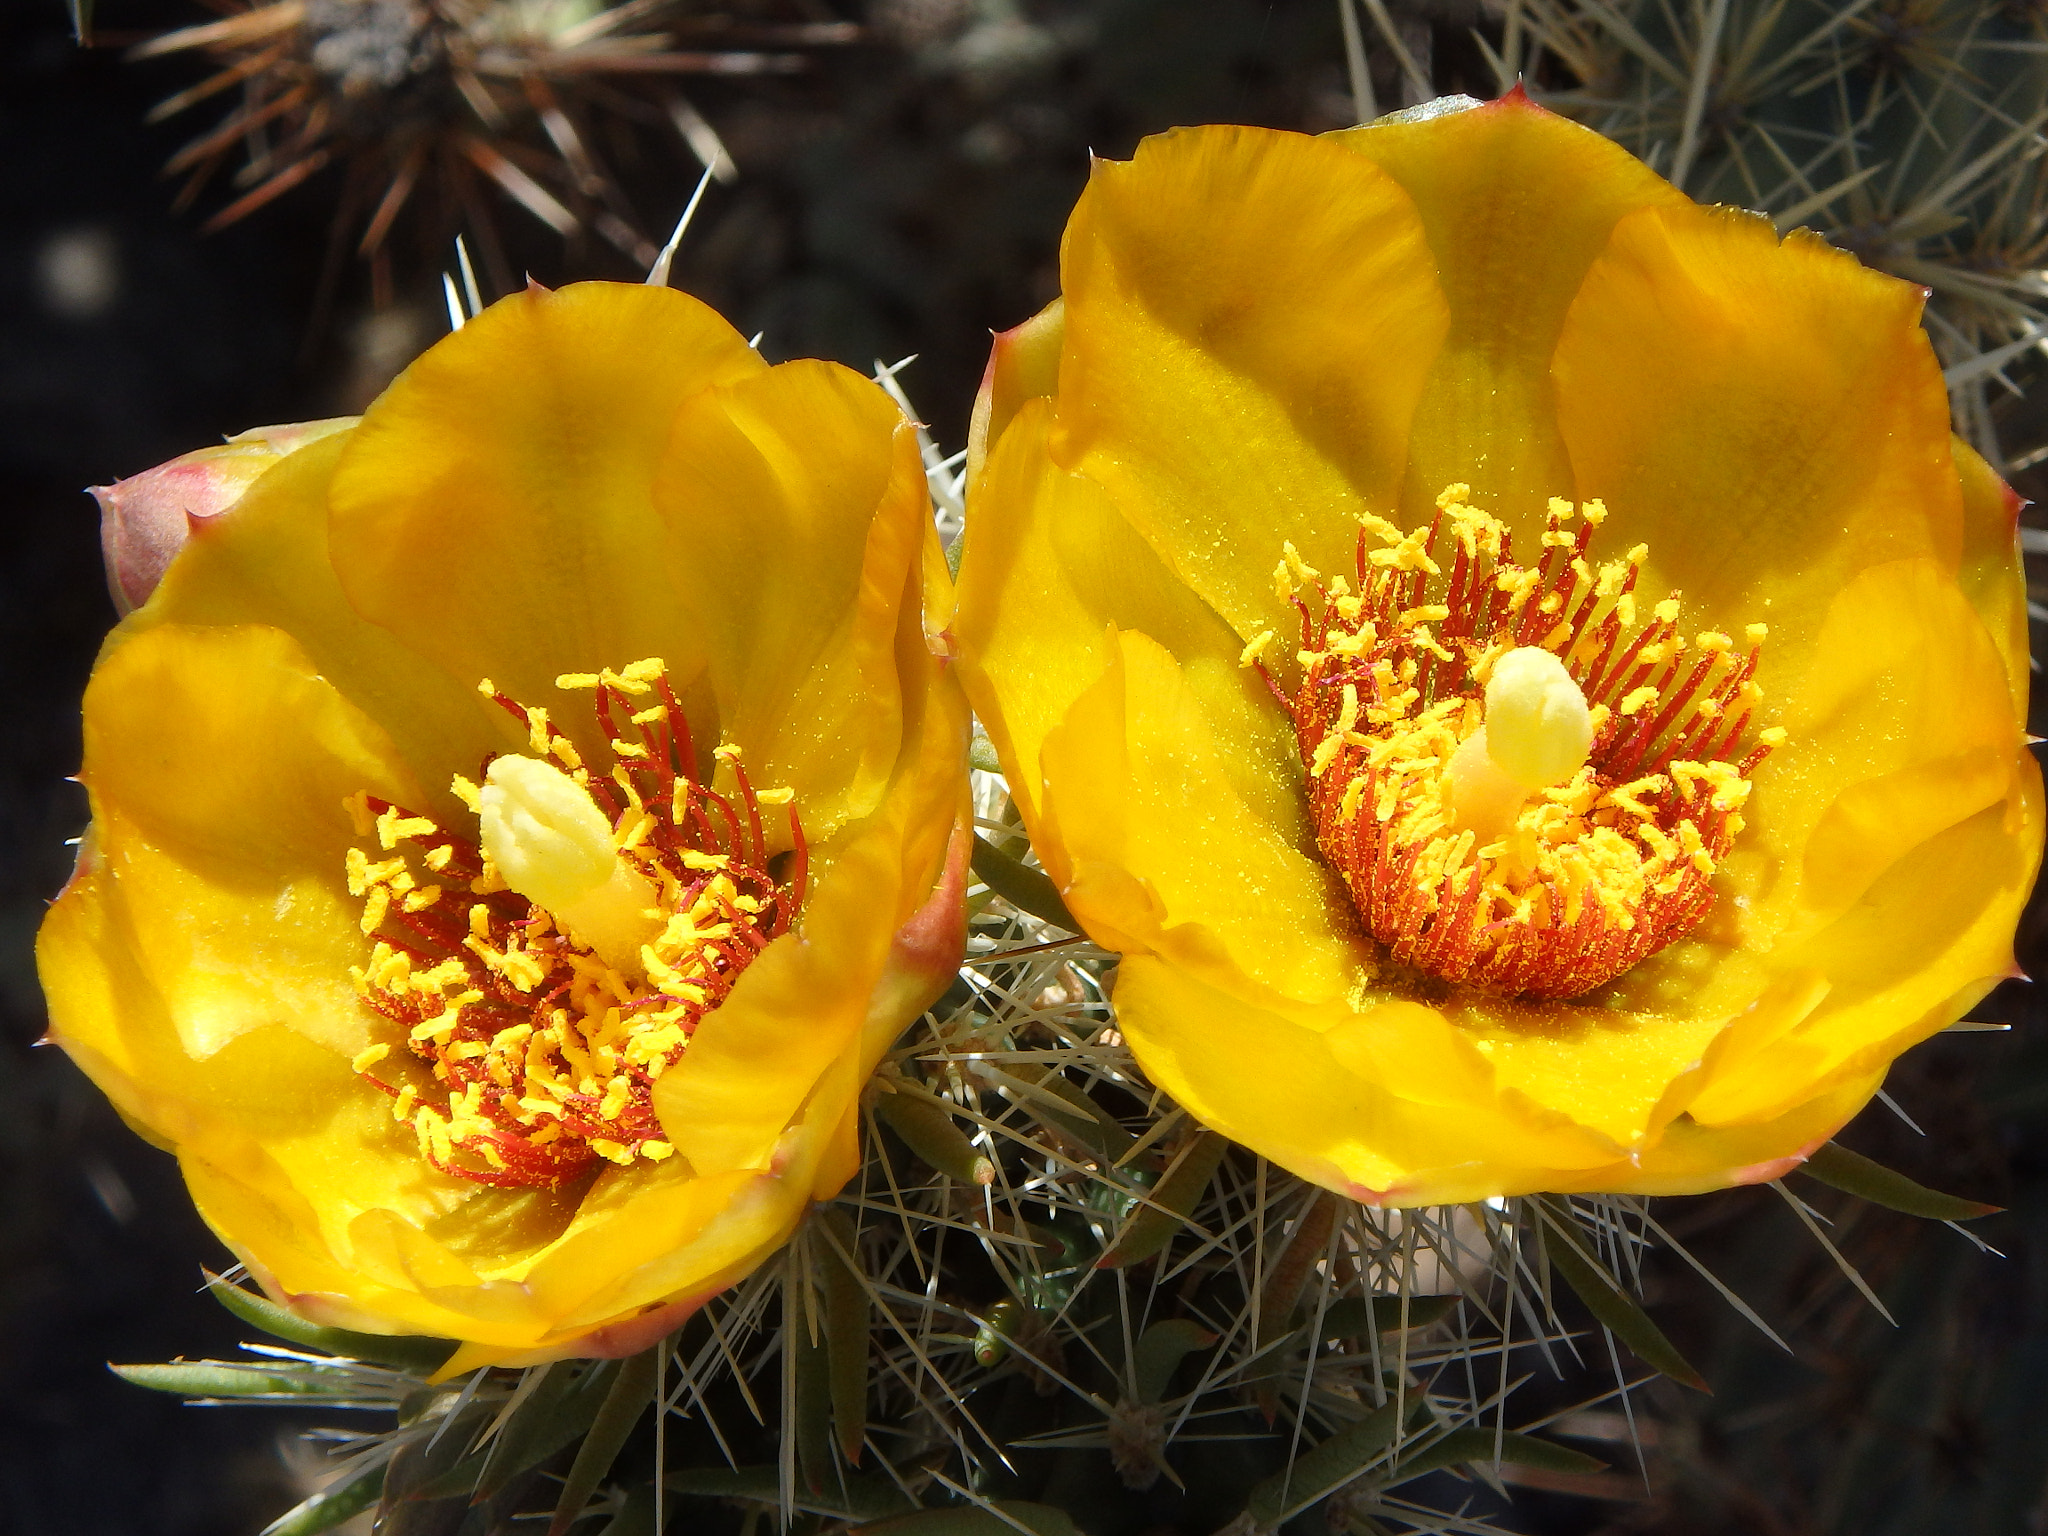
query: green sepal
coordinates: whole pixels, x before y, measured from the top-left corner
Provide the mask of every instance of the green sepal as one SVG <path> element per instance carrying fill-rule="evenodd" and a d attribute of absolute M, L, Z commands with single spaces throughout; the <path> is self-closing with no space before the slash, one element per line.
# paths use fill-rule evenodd
<path fill-rule="evenodd" d="M 586 1433 L 609 1396 L 611 1385 L 621 1369 L 621 1361 L 607 1360 L 577 1368 L 567 1361 L 548 1367 L 548 1375 L 495 1436 L 477 1478 L 473 1502 L 482 1502 L 495 1496 L 515 1478 L 543 1462 Z"/>
<path fill-rule="evenodd" d="M 1962 1221 L 1998 1213 L 2004 1208 L 1934 1191 L 1866 1157 L 1830 1141 L 1810 1155 L 1799 1170 L 1822 1183 L 1898 1212 L 1941 1221 Z"/>
<path fill-rule="evenodd" d="M 907 1512 L 908 1500 L 894 1482 L 880 1475 L 850 1476 L 814 1494 L 798 1488 L 794 1499 L 798 1510 L 846 1520 L 875 1521 Z M 782 1498 L 779 1471 L 773 1467 L 747 1467 L 738 1469 L 696 1468 L 670 1473 L 664 1483 L 669 1491 L 692 1496 L 748 1500 L 773 1507 Z"/>
<path fill-rule="evenodd" d="M 1246 1506 L 1257 1525 L 1271 1527 L 1344 1484 L 1382 1455 L 1393 1442 L 1399 1418 L 1399 1403 L 1391 1400 L 1371 1414 L 1343 1428 L 1296 1457 L 1289 1469 L 1264 1479 L 1254 1487 Z"/>
<path fill-rule="evenodd" d="M 1324 1339 L 1358 1338 L 1373 1334 L 1426 1327 L 1451 1314 L 1462 1299 L 1458 1294 L 1410 1296 L 1404 1310 L 1400 1296 L 1346 1297 L 1332 1302 L 1324 1312 L 1320 1332 Z"/>
<path fill-rule="evenodd" d="M 806 1284 L 799 1266 L 792 1262 L 783 1289 L 782 1344 L 789 1354 L 794 1377 L 794 1435 L 800 1486 L 815 1497 L 836 1481 L 832 1450 L 830 1365 L 823 1318 L 814 1338 L 802 1292 Z"/>
<path fill-rule="evenodd" d="M 992 1066 L 991 1071 L 998 1084 L 1008 1090 L 1023 1109 L 1046 1128 L 1078 1140 L 1104 1162 L 1118 1164 L 1135 1144 L 1135 1138 L 1080 1088 L 1068 1080 L 1057 1068 L 1026 1063 L 1014 1063 L 1004 1066 Z"/>
<path fill-rule="evenodd" d="M 110 1365 L 108 1369 L 133 1384 L 157 1391 L 194 1398 L 330 1397 L 336 1395 L 333 1386 L 321 1382 L 312 1370 L 281 1370 L 269 1366 L 209 1361 L 178 1361 L 159 1364 Z"/>
<path fill-rule="evenodd" d="M 400 1446 L 390 1461 L 380 1503 L 379 1533 L 389 1528 L 403 1529 L 413 1517 L 401 1514 L 400 1507 L 429 1503 L 444 1498 L 468 1497 L 481 1468 L 481 1459 L 469 1454 L 474 1439 L 491 1420 L 493 1406 L 473 1402 L 425 1435 Z"/>
<path fill-rule="evenodd" d="M 1183 1227 L 1207 1189 L 1231 1143 L 1213 1130 L 1199 1130 L 1149 1195 L 1147 1202 L 1136 1207 L 1108 1250 L 1096 1261 L 1099 1268 L 1122 1268 L 1142 1261 L 1164 1250 Z"/>
<path fill-rule="evenodd" d="M 1078 933 L 1082 931 L 1054 884 L 1043 872 L 1031 868 L 984 838 L 976 832 L 970 861 L 972 871 L 988 888 L 1020 910 L 1070 932 Z"/>
<path fill-rule="evenodd" d="M 655 1536 L 655 1494 L 651 1484 L 634 1488 L 619 1510 L 603 1529 L 602 1536 Z"/>
<path fill-rule="evenodd" d="M 1712 1389 L 1635 1301 L 1588 1255 L 1573 1219 L 1555 1196 L 1542 1196 L 1532 1202 L 1549 1237 L 1543 1246 L 1551 1266 L 1586 1306 L 1589 1312 L 1648 1366 L 1675 1381 L 1710 1395 Z"/>
<path fill-rule="evenodd" d="M 1137 1401 L 1148 1404 L 1160 1402 L 1173 1373 L 1187 1354 L 1214 1345 L 1218 1335 L 1187 1319 L 1169 1319 L 1152 1324 L 1133 1346 L 1132 1371 Z"/>
<path fill-rule="evenodd" d="M 562 1536 L 582 1511 L 610 1469 L 640 1418 L 652 1403 L 657 1382 L 659 1347 L 626 1358 L 613 1378 L 605 1398 L 594 1417 L 565 1480 L 549 1528 L 549 1536 Z"/>
<path fill-rule="evenodd" d="M 244 1322 L 291 1344 L 425 1376 L 436 1370 L 451 1357 L 457 1346 L 453 1341 L 417 1336 L 383 1336 L 315 1325 L 263 1297 L 209 1273 L 205 1286 L 215 1299 Z"/>
<path fill-rule="evenodd" d="M 874 1099 L 876 1117 L 897 1134 L 916 1156 L 940 1172 L 960 1182 L 983 1187 L 994 1183 L 995 1163 L 969 1140 L 944 1102 L 928 1090 L 899 1077 Z"/>
<path fill-rule="evenodd" d="M 345 1482 L 316 1493 L 264 1528 L 259 1536 L 318 1536 L 370 1508 L 380 1497 L 385 1480 L 386 1467 L 378 1465 Z"/>
<path fill-rule="evenodd" d="M 825 1338 L 833 1426 L 841 1456 L 848 1467 L 857 1467 L 861 1461 L 865 1439 L 868 1386 L 870 1297 L 856 1268 L 858 1251 L 855 1227 L 843 1210 L 827 1206 L 817 1216 L 825 1229 L 824 1239 L 815 1245 L 820 1257 L 825 1316 Z"/>
<path fill-rule="evenodd" d="M 1497 1437 L 1493 1431 L 1477 1427 L 1456 1429 L 1426 1444 L 1412 1456 L 1404 1457 L 1393 1470 L 1393 1479 L 1405 1480 L 1453 1466 L 1508 1464 L 1566 1474 L 1588 1474 L 1606 1470 L 1607 1464 L 1594 1457 L 1530 1435 L 1507 1431 Z"/>
<path fill-rule="evenodd" d="M 854 1536 L 1015 1536 L 1020 1527 L 1039 1536 L 1086 1536 L 1067 1512 L 1047 1505 L 1015 1500 L 993 1500 L 991 1509 L 963 1506 L 906 1513 L 859 1527 Z"/>

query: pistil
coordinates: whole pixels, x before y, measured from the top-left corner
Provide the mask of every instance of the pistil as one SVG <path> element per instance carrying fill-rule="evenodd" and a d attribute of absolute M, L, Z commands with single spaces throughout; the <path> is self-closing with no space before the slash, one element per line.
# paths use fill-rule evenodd
<path fill-rule="evenodd" d="M 1449 807 L 1457 830 L 1472 832 L 1481 845 L 1491 845 L 1516 822 L 1523 807 L 1537 791 L 1568 783 L 1585 763 L 1594 737 L 1585 696 L 1557 656 L 1538 647 L 1522 646 L 1496 659 L 1485 682 L 1483 722 L 1455 749 L 1447 768 Z"/>
<path fill-rule="evenodd" d="M 566 937 L 589 948 L 621 975 L 637 982 L 645 978 L 642 948 L 665 928 L 656 885 L 614 847 L 613 827 L 586 791 L 560 769 L 535 758 L 512 754 L 492 761 L 479 795 L 482 849 L 510 888 L 550 914 Z"/>

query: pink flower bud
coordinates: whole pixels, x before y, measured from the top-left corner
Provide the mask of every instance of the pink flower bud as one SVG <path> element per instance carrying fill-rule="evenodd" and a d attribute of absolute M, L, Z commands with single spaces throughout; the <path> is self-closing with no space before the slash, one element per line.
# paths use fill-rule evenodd
<path fill-rule="evenodd" d="M 283 457 L 312 442 L 353 425 L 353 417 L 253 428 L 217 445 L 190 452 L 113 484 L 89 488 L 101 509 L 101 541 L 111 595 L 118 614 L 126 615 L 147 600 L 198 521 L 216 517 L 232 509 L 256 480 Z"/>

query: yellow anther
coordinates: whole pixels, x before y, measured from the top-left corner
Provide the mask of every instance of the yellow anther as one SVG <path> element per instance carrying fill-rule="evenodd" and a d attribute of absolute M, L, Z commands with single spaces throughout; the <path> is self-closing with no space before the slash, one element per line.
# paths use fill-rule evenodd
<path fill-rule="evenodd" d="M 1241 667 L 1250 667 L 1258 661 L 1275 638 L 1275 631 L 1268 629 L 1262 631 L 1244 646 L 1240 653 L 1239 663 Z"/>
<path fill-rule="evenodd" d="M 364 792 L 359 791 L 344 798 L 342 804 L 350 819 L 356 837 L 367 837 L 371 835 L 377 820 L 368 807 L 368 795 Z"/>
<path fill-rule="evenodd" d="M 1339 822 L 1349 822 L 1355 817 L 1362 803 L 1367 781 L 1362 777 L 1355 778 L 1347 786 L 1339 810 Z"/>
<path fill-rule="evenodd" d="M 1295 582 L 1305 584 L 1317 582 L 1320 574 L 1316 569 L 1305 562 L 1292 542 L 1285 542 L 1282 549 L 1283 565 Z"/>
<path fill-rule="evenodd" d="M 1633 717 L 1661 696 L 1660 690 L 1653 686 L 1645 685 L 1632 691 L 1623 698 L 1620 705 L 1620 713 L 1626 717 Z"/>
<path fill-rule="evenodd" d="M 439 829 L 430 819 L 408 816 L 395 806 L 388 808 L 376 817 L 374 827 L 382 847 L 387 850 L 395 849 L 400 842 L 424 834 L 431 834 Z"/>
<path fill-rule="evenodd" d="M 389 1055 L 392 1047 L 388 1044 L 380 1043 L 368 1047 L 354 1056 L 351 1061 L 351 1071 L 358 1074 L 366 1072 Z"/>

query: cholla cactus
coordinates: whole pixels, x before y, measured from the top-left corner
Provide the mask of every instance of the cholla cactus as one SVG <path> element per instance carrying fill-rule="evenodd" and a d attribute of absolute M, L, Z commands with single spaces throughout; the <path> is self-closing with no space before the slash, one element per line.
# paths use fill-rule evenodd
<path fill-rule="evenodd" d="M 1806 225 L 1867 263 L 1932 290 L 1926 321 L 1945 366 L 1958 428 L 1997 464 L 2023 459 L 2027 443 L 2002 454 L 1991 405 L 2038 368 L 2037 346 L 2048 332 L 2048 195 L 2041 154 L 2048 145 L 2048 64 L 2040 6 L 1944 0 L 1691 0 L 1672 6 L 1641 0 L 1506 0 L 1495 66 L 1504 85 L 1526 74 L 1538 99 L 1616 139 L 1695 198 L 1761 209 L 1785 228 Z"/>
<path fill-rule="evenodd" d="M 239 154 L 244 162 L 229 176 L 236 195 L 208 219 L 210 230 L 233 223 L 334 166 L 342 171 L 335 232 L 369 260 L 380 300 L 390 297 L 389 236 L 401 213 L 424 206 L 430 250 L 466 224 L 478 237 L 495 286 L 509 287 L 512 270 L 497 252 L 490 207 L 501 196 L 566 239 L 588 228 L 643 268 L 657 257 L 600 146 L 595 119 L 624 111 L 668 122 L 710 172 L 729 180 L 735 169 L 718 136 L 678 87 L 685 77 L 789 74 L 805 69 L 813 50 L 851 42 L 859 33 L 852 23 L 816 19 L 802 6 L 761 7 L 744 22 L 684 0 L 641 0 L 614 6 L 580 0 L 231 0 L 222 19 L 168 33 L 135 49 L 137 59 L 188 52 L 204 54 L 217 72 L 160 103 L 151 116 L 164 119 L 225 95 L 235 105 L 174 155 L 165 169 L 187 177 L 181 201 L 193 201 Z"/>

